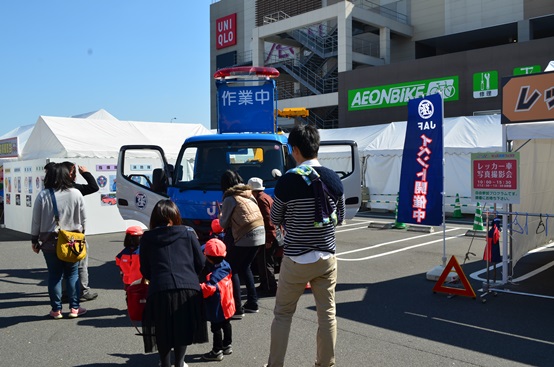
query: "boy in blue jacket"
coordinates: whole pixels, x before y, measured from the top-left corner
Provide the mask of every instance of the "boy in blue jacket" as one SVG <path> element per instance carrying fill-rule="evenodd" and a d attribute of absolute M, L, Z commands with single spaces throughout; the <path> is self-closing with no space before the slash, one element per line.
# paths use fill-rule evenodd
<path fill-rule="evenodd" d="M 206 265 L 208 274 L 205 281 L 200 285 L 205 299 L 206 315 L 207 320 L 211 322 L 211 330 L 213 334 L 213 347 L 211 351 L 203 355 L 202 358 L 209 361 L 222 361 L 224 355 L 228 355 L 232 353 L 232 329 L 230 321 L 235 312 L 235 305 L 231 277 L 231 269 L 229 264 L 224 259 L 226 255 L 226 245 L 220 240 L 216 238 L 212 238 L 206 242 L 204 252 L 207 260 Z"/>

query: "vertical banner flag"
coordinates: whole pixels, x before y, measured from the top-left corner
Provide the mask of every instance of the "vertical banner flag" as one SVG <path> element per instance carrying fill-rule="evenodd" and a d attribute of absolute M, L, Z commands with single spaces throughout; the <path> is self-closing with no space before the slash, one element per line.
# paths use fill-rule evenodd
<path fill-rule="evenodd" d="M 399 201 L 397 218 L 398 222 L 426 225 L 441 225 L 443 220 L 442 216 L 443 202 L 442 198 L 443 186 L 443 103 L 441 95 L 437 93 L 425 97 L 413 99 L 408 102 L 408 117 L 400 178 Z"/>

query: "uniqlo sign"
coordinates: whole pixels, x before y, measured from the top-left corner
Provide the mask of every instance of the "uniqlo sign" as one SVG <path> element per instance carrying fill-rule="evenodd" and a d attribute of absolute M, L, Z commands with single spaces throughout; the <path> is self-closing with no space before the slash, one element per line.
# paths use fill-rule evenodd
<path fill-rule="evenodd" d="M 237 35 L 236 18 L 236 13 L 220 18 L 216 20 L 216 49 L 220 49 L 228 47 L 236 44 Z"/>

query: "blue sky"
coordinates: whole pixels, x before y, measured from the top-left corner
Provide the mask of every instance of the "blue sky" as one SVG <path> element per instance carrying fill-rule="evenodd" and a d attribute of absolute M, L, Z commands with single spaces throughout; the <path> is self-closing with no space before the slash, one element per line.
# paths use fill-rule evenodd
<path fill-rule="evenodd" d="M 210 112 L 210 84 L 213 80 L 210 74 L 209 28 L 209 9 L 211 1 L 165 0 L 3 0 L 0 5 L 0 119 L 0 136 L 19 126 L 34 124 L 40 115 L 66 117 L 94 111 L 103 108 L 121 120 L 185 123 L 202 123 L 209 128 Z"/>

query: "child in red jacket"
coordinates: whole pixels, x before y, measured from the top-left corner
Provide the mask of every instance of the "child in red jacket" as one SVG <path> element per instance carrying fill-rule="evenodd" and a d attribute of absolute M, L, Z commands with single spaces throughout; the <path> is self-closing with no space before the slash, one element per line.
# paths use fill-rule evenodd
<path fill-rule="evenodd" d="M 206 265 L 208 273 L 205 280 L 201 285 L 203 295 L 205 299 L 206 315 L 207 320 L 211 322 L 211 330 L 213 334 L 213 349 L 201 357 L 205 360 L 214 361 L 222 361 L 224 355 L 228 355 L 232 353 L 232 329 L 230 321 L 235 312 L 235 303 L 233 297 L 233 293 L 231 277 L 231 270 L 230 266 L 224 259 L 226 255 L 226 246 L 222 241 L 216 238 L 212 238 L 206 242 L 204 250 L 207 260 Z"/>
<path fill-rule="evenodd" d="M 116 265 L 120 268 L 120 272 L 124 285 L 125 291 L 129 285 L 135 281 L 141 279 L 142 275 L 140 271 L 139 244 L 144 230 L 139 226 L 131 226 L 126 231 L 126 235 L 124 241 L 124 249 L 115 257 Z"/>

